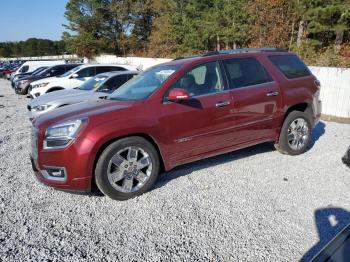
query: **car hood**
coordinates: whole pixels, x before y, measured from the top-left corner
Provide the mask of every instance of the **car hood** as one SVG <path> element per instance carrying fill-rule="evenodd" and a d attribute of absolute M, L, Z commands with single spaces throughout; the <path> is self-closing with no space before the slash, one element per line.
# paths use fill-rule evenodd
<path fill-rule="evenodd" d="M 22 80 L 34 81 L 42 79 L 44 77 L 33 75 L 22 75 L 24 76 L 19 76 L 17 80 L 17 81 Z"/>
<path fill-rule="evenodd" d="M 61 90 L 45 94 L 34 99 L 29 103 L 32 107 L 34 106 L 48 104 L 54 105 L 57 104 L 68 104 L 72 102 L 77 102 L 87 100 L 94 97 L 96 97 L 92 95 L 97 92 L 91 91 L 87 91 L 75 89 L 68 89 L 66 90 Z"/>
<path fill-rule="evenodd" d="M 133 101 L 120 101 L 101 99 L 96 100 L 92 100 L 63 107 L 52 111 L 42 115 L 35 119 L 33 123 L 36 127 L 45 128 L 53 124 L 57 124 L 65 121 L 87 117 L 87 118 L 91 119 L 98 115 L 107 114 L 115 116 L 115 111 L 126 109 L 131 107 L 137 102 Z M 99 121 L 108 121 L 108 117 L 104 118 L 98 117 Z"/>

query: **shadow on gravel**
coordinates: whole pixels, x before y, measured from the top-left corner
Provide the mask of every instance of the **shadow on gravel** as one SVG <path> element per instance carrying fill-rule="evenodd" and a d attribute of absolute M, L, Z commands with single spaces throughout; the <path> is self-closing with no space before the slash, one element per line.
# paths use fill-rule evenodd
<path fill-rule="evenodd" d="M 342 158 L 342 162 L 350 168 L 350 146 L 347 151 L 343 157 Z"/>
<path fill-rule="evenodd" d="M 153 190 L 159 188 L 163 186 L 170 181 L 177 178 L 188 175 L 195 171 L 222 164 L 236 160 L 267 152 L 274 151 L 275 149 L 272 143 L 264 143 L 258 145 L 243 149 L 235 151 L 221 155 L 213 157 L 187 164 L 177 167 L 170 171 L 162 174 L 159 176 L 158 181 L 155 186 Z"/>
<path fill-rule="evenodd" d="M 311 149 L 319 139 L 319 138 L 325 134 L 325 127 L 326 127 L 325 123 L 320 121 L 314 128 L 312 132 L 312 138 L 310 146 Z"/>
<path fill-rule="evenodd" d="M 304 262 L 309 261 L 319 252 L 339 233 L 347 226 L 349 225 L 350 221 L 350 212 L 349 212 L 341 208 L 332 207 L 328 208 L 317 209 L 315 212 L 315 221 L 319 237 L 319 242 L 317 243 L 302 257 L 301 261 Z M 304 233 L 307 234 L 307 232 Z"/>

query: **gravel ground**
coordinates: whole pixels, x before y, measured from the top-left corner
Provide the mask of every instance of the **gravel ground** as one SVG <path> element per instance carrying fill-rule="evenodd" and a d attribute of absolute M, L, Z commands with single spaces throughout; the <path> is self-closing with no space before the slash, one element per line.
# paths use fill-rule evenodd
<path fill-rule="evenodd" d="M 269 143 L 261 145 L 186 165 L 162 175 L 154 190 L 137 198 L 122 203 L 97 194 L 78 195 L 55 190 L 38 183 L 32 173 L 29 159 L 30 141 L 30 124 L 26 117 L 26 98 L 14 94 L 8 81 L 0 80 L 0 106 L 0 129 L 0 261 L 47 260 L 60 260 L 75 261 L 79 260 L 138 261 L 187 261 L 191 260 L 212 261 L 294 261 L 302 259 L 306 261 L 350 221 L 350 169 L 341 163 L 341 159 L 350 143 L 350 125 L 327 122 L 321 122 L 314 132 L 314 146 L 305 154 L 294 158 L 277 153 Z"/>

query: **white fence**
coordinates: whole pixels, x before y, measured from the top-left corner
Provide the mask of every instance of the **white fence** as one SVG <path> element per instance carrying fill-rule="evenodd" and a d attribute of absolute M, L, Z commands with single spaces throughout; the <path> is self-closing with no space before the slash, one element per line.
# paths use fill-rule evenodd
<path fill-rule="evenodd" d="M 117 57 L 113 55 L 101 55 L 99 56 L 94 58 L 91 62 L 102 63 L 108 63 L 127 64 L 136 66 L 141 69 L 144 70 L 152 66 L 172 60 L 170 59 L 152 58 L 136 57 Z"/>
<path fill-rule="evenodd" d="M 350 69 L 339 68 L 319 67 L 309 67 L 315 76 L 320 80 L 321 84 L 321 92 L 320 96 L 322 101 L 322 114 L 337 117 L 346 118 L 350 118 Z"/>
<path fill-rule="evenodd" d="M 6 61 L 19 60 L 23 60 L 27 61 L 32 60 L 75 60 L 80 58 L 77 55 L 73 54 L 67 54 L 65 55 L 47 56 L 28 57 L 24 57 L 8 58 L 0 58 L 0 61 Z"/>

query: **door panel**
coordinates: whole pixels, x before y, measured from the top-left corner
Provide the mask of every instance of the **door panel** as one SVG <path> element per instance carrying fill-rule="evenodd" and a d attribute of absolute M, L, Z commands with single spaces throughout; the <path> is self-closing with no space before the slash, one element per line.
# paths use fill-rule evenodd
<path fill-rule="evenodd" d="M 231 112 L 233 119 L 232 125 L 234 129 L 233 133 L 235 138 L 234 144 L 240 144 L 260 140 L 272 139 L 275 135 L 274 128 L 274 120 L 281 97 L 278 83 L 274 80 L 260 62 L 256 58 L 250 57 L 244 58 L 234 58 L 222 61 L 223 63 L 231 89 L 230 94 L 232 102 L 231 105 Z"/>
<path fill-rule="evenodd" d="M 223 147 L 224 138 L 230 131 L 230 105 L 217 107 L 217 103 L 229 102 L 230 98 L 229 91 L 224 93 L 214 94 L 191 99 L 184 102 L 168 102 L 163 105 L 160 121 L 160 125 L 162 132 L 167 139 L 166 143 L 167 149 L 170 154 L 171 161 L 176 161 L 188 158 L 215 150 Z"/>
<path fill-rule="evenodd" d="M 174 162 L 179 161 L 215 150 L 219 149 L 224 146 L 225 138 L 230 133 L 229 129 L 232 122 L 230 119 L 230 103 L 231 103 L 229 91 L 225 89 L 223 82 L 222 74 L 219 62 L 215 61 L 197 66 L 188 71 L 173 84 L 169 91 L 173 88 L 180 88 L 185 89 L 190 93 L 191 97 L 188 101 L 170 102 L 166 101 L 163 103 L 160 121 L 161 130 L 167 140 L 165 143 L 170 156 L 170 161 Z"/>
<path fill-rule="evenodd" d="M 275 134 L 273 125 L 274 117 L 277 111 L 277 106 L 279 98 L 279 95 L 275 96 L 267 96 L 268 93 L 278 92 L 279 88 L 276 82 L 263 84 L 231 90 L 230 94 L 232 99 L 231 110 L 231 114 L 233 114 L 236 141 L 238 143 L 244 143 L 256 140 L 263 140 L 273 138 Z"/>

